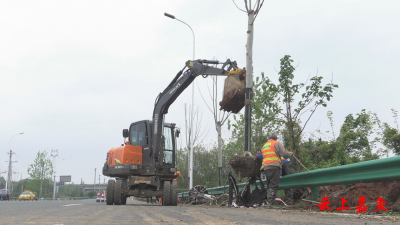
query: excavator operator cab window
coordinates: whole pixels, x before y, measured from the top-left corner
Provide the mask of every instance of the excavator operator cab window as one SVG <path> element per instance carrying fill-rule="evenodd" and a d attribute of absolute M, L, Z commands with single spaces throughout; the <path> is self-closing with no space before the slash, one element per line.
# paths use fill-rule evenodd
<path fill-rule="evenodd" d="M 136 146 L 137 144 L 137 129 L 138 125 L 136 124 L 132 126 L 131 125 L 130 132 L 130 145 Z"/>
<path fill-rule="evenodd" d="M 148 138 L 147 134 L 146 123 L 142 122 L 143 123 L 136 124 L 131 126 L 130 133 L 130 141 L 131 145 L 138 146 L 143 146 L 148 144 Z"/>
<path fill-rule="evenodd" d="M 172 129 L 169 127 L 164 127 L 164 132 L 163 132 L 165 140 L 164 143 L 164 163 L 167 164 L 173 164 L 173 152 L 174 150 L 173 145 L 174 147 L 173 142 Z"/>
<path fill-rule="evenodd" d="M 138 137 L 138 146 L 143 146 L 148 144 L 148 140 L 147 136 L 146 125 L 145 123 L 142 123 L 138 124 L 138 131 L 137 129 Z"/>

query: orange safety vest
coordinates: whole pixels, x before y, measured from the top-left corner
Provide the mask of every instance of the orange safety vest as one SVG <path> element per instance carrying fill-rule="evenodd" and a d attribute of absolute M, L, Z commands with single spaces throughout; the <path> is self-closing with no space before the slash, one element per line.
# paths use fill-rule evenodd
<path fill-rule="evenodd" d="M 274 147 L 277 142 L 278 141 L 273 140 L 269 140 L 271 141 L 266 142 L 262 148 L 261 150 L 263 155 L 263 161 L 262 165 L 264 166 L 265 165 L 276 161 L 280 163 L 282 163 L 280 158 L 279 158 L 276 156 Z"/>

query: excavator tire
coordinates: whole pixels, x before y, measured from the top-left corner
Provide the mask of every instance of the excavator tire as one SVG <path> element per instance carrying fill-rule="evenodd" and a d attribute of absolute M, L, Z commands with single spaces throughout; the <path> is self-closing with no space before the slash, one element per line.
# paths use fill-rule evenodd
<path fill-rule="evenodd" d="M 106 204 L 109 205 L 113 205 L 114 201 L 114 194 L 115 184 L 115 180 L 109 180 L 107 185 L 106 200 Z"/>
<path fill-rule="evenodd" d="M 171 184 L 171 206 L 177 206 L 178 202 L 178 185 L 177 181 L 172 181 Z"/>
<path fill-rule="evenodd" d="M 164 181 L 163 197 L 162 201 L 162 205 L 165 206 L 169 206 L 171 202 L 171 182 L 167 180 L 168 181 Z"/>
<path fill-rule="evenodd" d="M 127 197 L 123 195 L 122 197 L 121 195 L 121 205 L 126 205 L 127 199 Z"/>
<path fill-rule="evenodd" d="M 121 205 L 122 195 L 122 180 L 116 180 L 115 184 L 114 197 L 114 204 L 117 205 Z"/>

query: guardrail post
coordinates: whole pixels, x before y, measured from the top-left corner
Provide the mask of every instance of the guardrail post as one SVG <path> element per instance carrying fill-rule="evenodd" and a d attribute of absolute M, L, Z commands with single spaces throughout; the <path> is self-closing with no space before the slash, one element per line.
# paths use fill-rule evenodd
<path fill-rule="evenodd" d="M 318 201 L 319 195 L 319 187 L 317 186 L 311 188 L 312 193 L 312 197 L 313 197 L 315 201 Z"/>

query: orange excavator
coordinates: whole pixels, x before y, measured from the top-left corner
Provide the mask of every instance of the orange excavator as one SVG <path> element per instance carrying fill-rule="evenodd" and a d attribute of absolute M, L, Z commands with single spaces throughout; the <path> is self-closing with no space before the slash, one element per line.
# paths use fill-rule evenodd
<path fill-rule="evenodd" d="M 124 144 L 119 147 L 113 148 L 107 152 L 107 157 L 102 171 L 104 176 L 114 177 L 115 179 L 110 179 L 107 186 L 106 201 L 107 205 L 121 205 L 126 204 L 127 197 L 132 196 L 144 198 L 162 198 L 162 205 L 167 206 L 171 205 L 176 207 L 178 199 L 177 182 L 173 180 L 177 178 L 176 157 L 176 137 L 179 137 L 180 130 L 172 123 L 166 123 L 164 120 L 170 106 L 183 91 L 192 83 L 194 79 L 201 75 L 205 78 L 210 75 L 235 77 L 235 80 L 244 80 L 245 71 L 238 68 L 235 61 L 228 60 L 222 63 L 214 60 L 201 60 L 187 61 L 183 69 L 179 71 L 164 91 L 156 97 L 152 120 L 144 120 L 132 123 L 129 128 L 123 130 Z M 237 103 L 237 99 L 242 99 L 241 93 L 235 95 L 233 91 L 229 91 L 229 96 L 225 98 L 228 103 L 221 104 L 221 109 L 235 113 L 239 112 L 244 105 L 244 102 Z M 216 67 L 220 65 L 221 68 Z"/>

